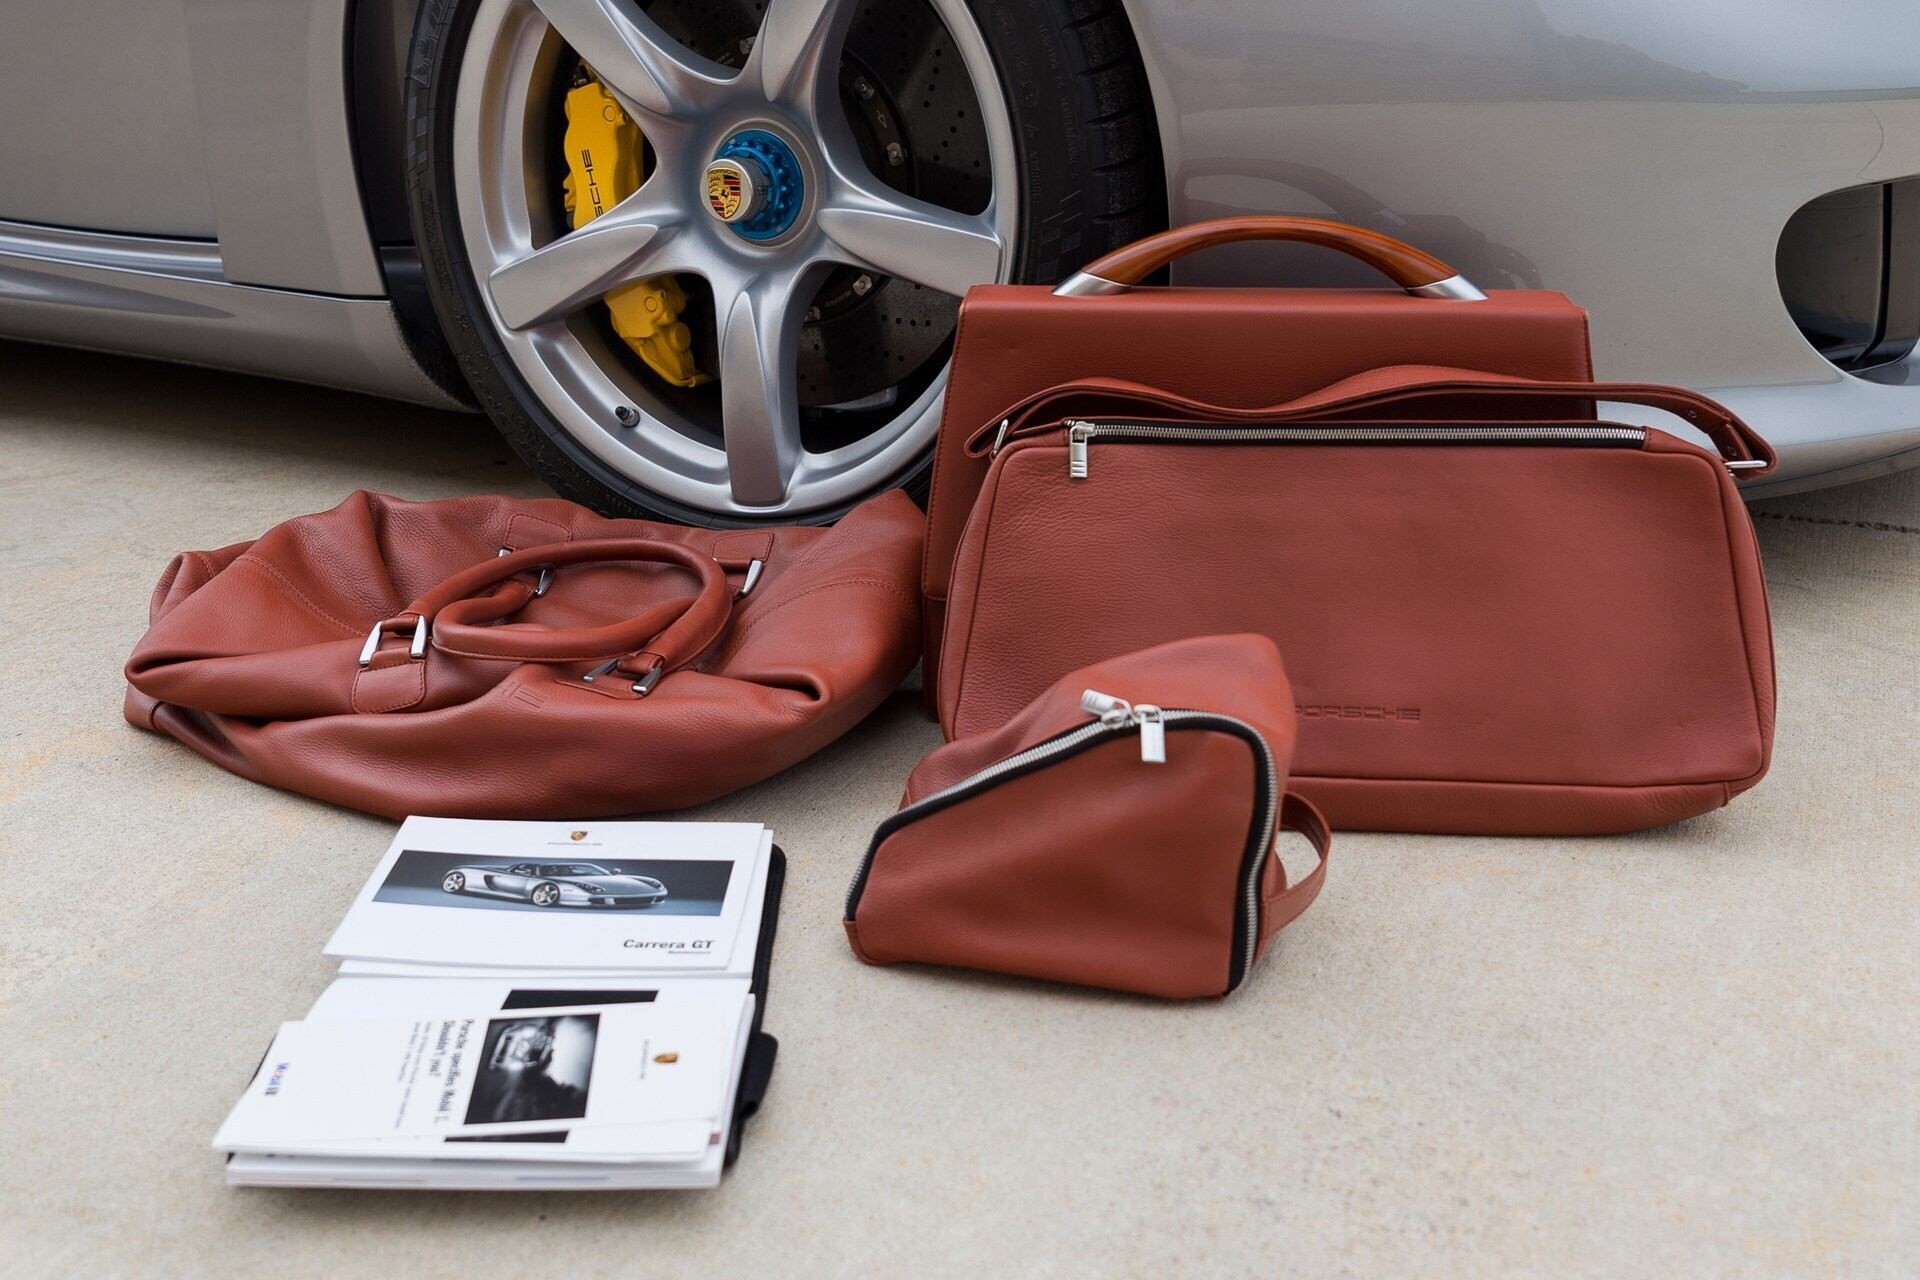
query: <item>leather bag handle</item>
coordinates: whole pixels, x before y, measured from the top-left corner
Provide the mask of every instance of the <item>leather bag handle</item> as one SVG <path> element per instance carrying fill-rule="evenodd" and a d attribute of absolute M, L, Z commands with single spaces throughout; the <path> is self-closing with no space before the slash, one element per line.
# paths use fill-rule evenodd
<path fill-rule="evenodd" d="M 1283 215 L 1250 215 L 1197 222 L 1147 236 L 1096 259 L 1054 288 L 1055 296 L 1100 296 L 1125 292 L 1156 271 L 1179 258 L 1202 249 L 1228 243 L 1275 240 L 1315 244 L 1347 254 L 1379 270 L 1412 295 L 1458 301 L 1483 301 L 1485 294 L 1446 263 L 1406 243 L 1380 233 L 1331 220 Z"/>
<path fill-rule="evenodd" d="M 1283 799 L 1280 818 L 1280 829 L 1297 832 L 1307 838 L 1318 855 L 1319 861 L 1312 871 L 1263 904 L 1261 922 L 1263 943 L 1306 911 L 1319 894 L 1323 886 L 1332 837 L 1330 827 L 1317 807 L 1300 795 L 1289 793 Z"/>
<path fill-rule="evenodd" d="M 1441 366 L 1401 365 L 1365 371 L 1290 400 L 1264 406 L 1238 407 L 1209 404 L 1124 379 L 1090 378 L 1050 388 L 1015 405 L 997 422 L 977 431 L 968 441 L 968 454 L 985 457 L 1000 443 L 1049 427 L 1076 404 L 1088 405 L 1084 412 L 1110 416 L 1116 412 L 1170 413 L 1232 421 L 1286 422 L 1416 404 L 1424 400 L 1499 397 L 1576 402 L 1587 406 L 1597 400 L 1636 404 L 1672 413 L 1710 438 L 1732 472 L 1757 475 L 1772 470 L 1777 458 L 1767 441 L 1724 406 L 1697 392 L 1661 384 L 1539 381 L 1503 374 Z"/>
<path fill-rule="evenodd" d="M 731 614 L 732 595 L 723 567 L 714 558 L 676 543 L 648 539 L 614 538 L 555 543 L 518 550 L 475 565 L 444 580 L 414 602 L 402 616 L 415 615 L 427 621 L 433 648 L 463 657 L 537 663 L 597 662 L 645 652 L 660 658 L 662 670 L 673 670 L 698 656 L 721 634 Z M 634 561 L 667 564 L 687 570 L 699 580 L 699 591 L 691 597 L 659 604 L 621 622 L 590 628 L 562 630 L 476 625 L 480 619 L 496 619 L 521 607 L 532 594 L 474 598 L 477 592 L 525 572 L 592 561 Z"/>

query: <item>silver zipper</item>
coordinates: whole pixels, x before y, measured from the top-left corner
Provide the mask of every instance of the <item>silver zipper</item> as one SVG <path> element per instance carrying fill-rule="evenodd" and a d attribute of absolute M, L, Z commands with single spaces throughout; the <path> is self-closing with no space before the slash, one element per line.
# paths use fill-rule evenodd
<path fill-rule="evenodd" d="M 1165 714 L 1161 707 L 1144 703 L 1135 704 L 1114 696 L 1087 688 L 1083 693 L 1080 703 L 1082 710 L 1100 719 L 1107 728 L 1120 729 L 1137 726 L 1141 736 L 1141 759 L 1143 763 L 1166 763 Z"/>
<path fill-rule="evenodd" d="M 1247 427 L 1224 424 L 1167 425 L 1071 420 L 1067 420 L 1070 479 L 1088 478 L 1091 441 L 1099 437 L 1162 441 L 1295 442 L 1327 443 L 1360 442 L 1463 443 L 1550 442 L 1601 444 L 1642 444 L 1645 439 L 1645 428 L 1613 425 L 1449 425 L 1293 426 Z"/>
<path fill-rule="evenodd" d="M 1239 983 L 1245 983 L 1257 955 L 1259 932 L 1259 887 L 1276 838 L 1276 826 L 1281 796 L 1277 762 L 1264 736 L 1252 723 L 1226 714 L 1190 708 L 1161 708 L 1148 704 L 1135 704 L 1087 689 L 1081 699 L 1081 708 L 1097 718 L 1093 722 L 1062 734 L 999 761 L 901 809 L 891 820 L 906 825 L 922 810 L 936 807 L 958 794 L 986 786 L 998 778 L 1071 751 L 1097 737 L 1141 730 L 1143 760 L 1150 760 L 1147 724 L 1159 735 L 1159 761 L 1165 761 L 1165 725 L 1189 721 L 1226 723 L 1244 730 L 1251 741 L 1258 744 L 1263 780 L 1263 810 L 1256 818 L 1261 842 L 1243 888 L 1246 928 Z M 851 918 L 877 848 L 870 849 L 848 893 L 845 916 Z"/>

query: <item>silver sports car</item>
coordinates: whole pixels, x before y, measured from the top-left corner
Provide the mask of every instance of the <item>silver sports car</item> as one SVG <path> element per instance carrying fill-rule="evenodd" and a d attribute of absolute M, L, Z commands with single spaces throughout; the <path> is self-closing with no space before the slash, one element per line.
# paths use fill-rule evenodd
<path fill-rule="evenodd" d="M 1332 216 L 1411 240 L 1481 284 L 1561 288 L 1590 309 L 1599 375 L 1681 382 L 1721 396 L 1774 442 L 1784 463 L 1762 492 L 1833 483 L 1920 462 L 1920 27 L 1906 0 L 748 0 L 12 0 L 0 31 L 0 336 L 107 349 L 319 382 L 430 404 L 481 408 L 556 490 L 609 511 L 719 524 L 827 519 L 886 487 L 924 483 L 961 292 L 977 280 L 1056 280 L 1100 252 L 1170 222 L 1262 210 Z M 1366 281 L 1323 250 L 1241 245 L 1182 263 L 1178 283 Z"/>
<path fill-rule="evenodd" d="M 520 863 L 507 866 L 475 864 L 450 869 L 442 879 L 442 889 L 449 894 L 474 894 L 513 899 L 541 907 L 571 906 L 590 907 L 651 907 L 669 896 L 664 883 L 651 877 L 615 872 L 597 864 L 577 863 L 534 864 Z"/>

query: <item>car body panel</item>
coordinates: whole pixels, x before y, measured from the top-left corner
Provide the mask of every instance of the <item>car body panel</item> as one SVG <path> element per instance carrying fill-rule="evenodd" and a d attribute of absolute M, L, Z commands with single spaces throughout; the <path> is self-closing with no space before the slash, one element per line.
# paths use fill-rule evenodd
<path fill-rule="evenodd" d="M 1805 3 L 1637 0 L 1292 0 L 1284 6 L 1257 0 L 1127 0 L 1158 107 L 1173 222 L 1263 211 L 1333 217 L 1411 240 L 1483 284 L 1563 290 L 1590 311 L 1598 376 L 1676 382 L 1710 392 L 1757 425 L 1783 456 L 1779 473 L 1750 492 L 1773 492 L 1867 474 L 1920 460 L 1919 357 L 1864 378 L 1839 372 L 1793 326 L 1775 280 L 1774 253 L 1786 220 L 1807 201 L 1833 190 L 1920 173 L 1920 27 L 1906 2 L 1870 0 L 1842 8 Z M 1225 285 L 1249 281 L 1366 284 L 1378 279 L 1319 250 L 1263 245 L 1218 250 L 1180 264 L 1182 283 Z"/>
<path fill-rule="evenodd" d="M 349 0 L 185 0 L 200 128 L 223 263 L 228 281 L 352 297 L 381 297 L 388 292 L 369 235 L 353 151 L 347 68 Z"/>
<path fill-rule="evenodd" d="M 215 233 L 214 213 L 201 143 L 193 66 L 182 0 L 92 0 L 7 0 L 0 52 L 0 164 L 0 217 L 33 223 L 160 236 L 211 238 Z"/>
<path fill-rule="evenodd" d="M 427 372 L 394 307 L 362 200 L 364 185 L 354 153 L 347 69 L 351 34 L 347 0 L 255 0 L 242 6 L 218 0 L 106 1 L 85 6 L 25 0 L 7 19 L 25 38 L 0 39 L 0 105 L 15 124 L 0 137 L 0 336 L 200 364 L 356 390 L 441 408 L 466 407 L 458 392 Z M 400 98 L 395 44 L 412 11 L 383 2 L 376 13 L 389 30 L 379 74 L 390 124 Z M 381 30 L 370 0 L 367 30 Z"/>
<path fill-rule="evenodd" d="M 394 306 L 386 299 L 351 299 L 231 283 L 225 279 L 218 245 L 208 242 L 67 231 L 0 221 L 0 336 L 232 369 L 374 394 L 448 410 L 464 406 L 425 371 L 404 337 Z"/>
<path fill-rule="evenodd" d="M 1755 424 L 1782 454 L 1782 468 L 1753 494 L 1834 482 L 1920 461 L 1920 359 L 1861 375 L 1841 373 L 1794 328 L 1774 278 L 1773 257 L 1783 224 L 1807 200 L 1844 187 L 1920 174 L 1920 30 L 1903 0 L 1861 0 L 1842 9 L 1796 1 L 1665 0 L 1205 0 L 1126 0 L 1156 103 L 1173 222 L 1252 211 L 1321 214 L 1399 235 L 1445 258 L 1482 285 L 1559 288 L 1590 309 L 1600 376 L 1681 382 L 1717 395 Z M 404 235 L 400 91 L 411 0 L 170 0 L 73 6 L 28 0 L 11 16 L 24 36 L 0 44 L 0 101 L 16 124 L 0 144 L 0 287 L 0 334 L 301 378 L 446 407 L 458 402 L 425 368 L 390 299 L 382 255 Z M 1266 245 L 1212 251 L 1180 265 L 1183 282 L 1372 283 L 1367 275 L 1316 251 Z"/>
<path fill-rule="evenodd" d="M 158 3 L 112 0 L 79 5 L 54 0 L 16 0 L 7 7 L 8 38 L 0 41 L 0 109 L 10 123 L 0 141 L 0 219 L 163 238 L 215 240 L 228 281 L 349 297 L 383 297 L 387 292 L 369 236 L 351 138 L 346 68 L 349 0 L 162 0 Z"/>

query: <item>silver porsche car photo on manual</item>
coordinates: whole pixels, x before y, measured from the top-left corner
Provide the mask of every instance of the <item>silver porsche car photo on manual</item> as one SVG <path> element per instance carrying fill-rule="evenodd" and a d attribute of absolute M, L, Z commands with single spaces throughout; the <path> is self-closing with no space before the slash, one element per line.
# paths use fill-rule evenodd
<path fill-rule="evenodd" d="M 543 913 L 553 916 L 619 911 L 645 912 L 650 915 L 715 917 L 722 914 L 732 863 L 714 858 L 600 858 L 595 861 L 498 857 L 410 848 L 401 851 L 374 894 L 375 902 L 445 909 Z"/>
<path fill-rule="evenodd" d="M 527 902 L 538 907 L 653 907 L 669 896 L 664 883 L 651 877 L 619 873 L 593 863 L 522 863 L 506 865 L 470 864 L 450 869 L 442 879 L 442 888 L 446 893 L 489 895 Z"/>

